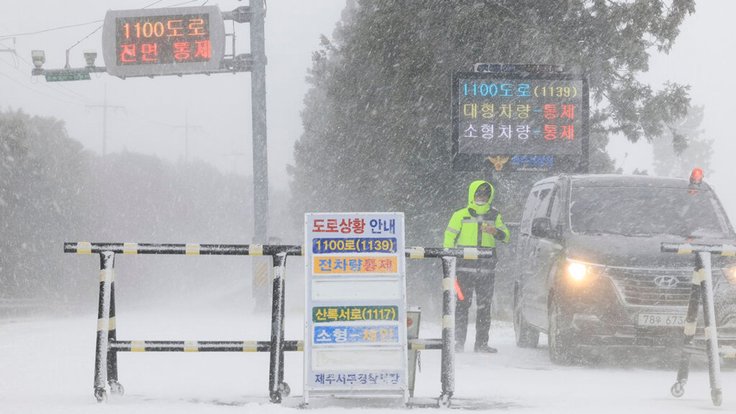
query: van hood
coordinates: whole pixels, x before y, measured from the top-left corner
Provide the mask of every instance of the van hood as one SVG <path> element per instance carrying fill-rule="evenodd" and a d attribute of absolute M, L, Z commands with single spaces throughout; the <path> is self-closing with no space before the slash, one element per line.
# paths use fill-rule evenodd
<path fill-rule="evenodd" d="M 570 234 L 566 239 L 567 258 L 593 263 L 611 266 L 690 268 L 694 266 L 695 260 L 692 254 L 684 255 L 661 252 L 661 243 L 722 244 L 735 244 L 735 240 L 715 238 L 698 238 L 688 241 L 685 237 L 664 235 L 660 236 L 634 237 L 611 234 L 593 235 Z M 714 266 L 721 262 L 720 256 L 713 256 Z"/>

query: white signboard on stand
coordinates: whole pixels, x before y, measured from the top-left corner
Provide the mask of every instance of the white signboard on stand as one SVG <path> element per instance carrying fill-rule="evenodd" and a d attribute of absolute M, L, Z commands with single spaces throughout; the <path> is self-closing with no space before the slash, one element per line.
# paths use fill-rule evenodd
<path fill-rule="evenodd" d="M 404 246 L 404 213 L 307 213 L 305 217 L 305 244 L 306 278 L 304 368 L 304 404 L 308 403 L 311 396 L 381 396 L 402 398 L 408 402 L 406 311 L 406 280 Z"/>

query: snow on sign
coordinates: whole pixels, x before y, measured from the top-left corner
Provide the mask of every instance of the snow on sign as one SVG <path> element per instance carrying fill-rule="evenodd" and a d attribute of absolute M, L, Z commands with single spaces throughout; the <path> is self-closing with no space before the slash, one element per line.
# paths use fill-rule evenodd
<path fill-rule="evenodd" d="M 408 401 L 406 311 L 404 239 L 404 213 L 310 213 L 305 215 L 306 272 L 304 386 L 304 403 L 308 403 L 311 396 L 393 396 Z"/>
<path fill-rule="evenodd" d="M 502 67 L 497 71 L 458 73 L 453 75 L 452 104 L 453 126 L 453 169 L 458 170 L 478 170 L 485 167 L 497 171 L 538 171 L 583 172 L 587 169 L 588 149 L 588 85 L 585 77 L 564 73 L 551 73 L 515 70 L 514 65 L 509 65 L 513 71 L 504 71 Z"/>
<path fill-rule="evenodd" d="M 103 29 L 103 56 L 108 74 L 119 77 L 164 75 L 171 74 L 204 73 L 219 70 L 225 49 L 225 33 L 222 15 L 218 7 L 214 6 L 124 10 L 111 10 L 106 13 Z"/>

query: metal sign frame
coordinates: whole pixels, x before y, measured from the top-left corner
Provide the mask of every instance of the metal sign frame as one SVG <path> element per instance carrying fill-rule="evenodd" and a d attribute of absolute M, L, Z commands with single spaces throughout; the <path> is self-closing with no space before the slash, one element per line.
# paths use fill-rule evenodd
<path fill-rule="evenodd" d="M 538 71 L 524 70 L 512 66 L 513 70 L 495 65 L 488 70 L 498 69 L 498 71 L 470 72 L 457 72 L 452 75 L 452 147 L 453 169 L 457 171 L 474 171 L 489 169 L 498 172 L 535 171 L 584 173 L 588 171 L 589 143 L 589 89 L 587 79 L 584 75 L 546 71 L 539 67 Z M 469 152 L 461 151 L 460 139 L 461 131 L 461 110 L 460 82 L 464 80 L 477 80 L 488 81 L 495 85 L 494 81 L 522 81 L 529 85 L 528 94 L 518 95 L 512 99 L 513 103 L 541 105 L 547 97 L 540 97 L 539 88 L 555 82 L 573 81 L 581 85 L 580 90 L 576 90 L 576 105 L 580 105 L 576 116 L 580 131 L 575 130 L 575 138 L 580 142 L 578 151 L 574 154 L 559 152 L 545 152 L 533 149 L 526 151 L 509 151 L 507 146 L 496 151 Z M 541 113 L 543 108 L 533 108 L 530 112 Z M 528 131 L 527 139 L 533 139 L 531 132 L 539 133 L 540 131 Z M 488 99 L 489 103 L 498 103 L 498 101 Z"/>
<path fill-rule="evenodd" d="M 305 218 L 305 303 L 304 388 L 303 403 L 308 404 L 311 396 L 375 396 L 398 397 L 408 402 L 408 362 L 406 312 L 406 281 L 403 213 L 306 213 Z"/>
<path fill-rule="evenodd" d="M 211 73 L 220 71 L 225 52 L 225 31 L 222 13 L 217 6 L 202 6 L 200 7 L 178 7 L 154 9 L 111 10 L 106 13 L 103 27 L 102 42 L 103 56 L 107 73 L 122 78 L 140 76 L 176 75 L 199 73 Z M 207 15 L 211 57 L 208 61 L 173 63 L 159 63 L 119 65 L 117 61 L 117 20 L 123 18 L 137 18 L 169 16 L 183 16 L 186 15 Z"/>
<path fill-rule="evenodd" d="M 727 256 L 731 257 L 736 256 L 736 246 L 729 244 L 717 244 L 661 243 L 660 251 L 664 253 L 691 254 L 695 255 L 690 298 L 683 333 L 684 340 L 676 381 L 669 390 L 674 397 L 679 398 L 683 396 L 689 375 L 691 354 L 704 351 L 708 359 L 709 381 L 712 403 L 716 406 L 722 405 L 722 390 L 720 357 L 736 358 L 736 344 L 733 339 L 726 339 L 721 343 L 718 336 L 716 318 L 713 274 L 712 255 Z M 703 335 L 706 344 L 703 349 L 695 345 L 695 339 L 698 329 L 699 307 L 703 309 Z"/>

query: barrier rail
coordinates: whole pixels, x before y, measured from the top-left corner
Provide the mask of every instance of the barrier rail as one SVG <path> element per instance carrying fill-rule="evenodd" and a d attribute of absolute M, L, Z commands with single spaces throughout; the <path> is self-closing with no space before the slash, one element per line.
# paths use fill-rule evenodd
<path fill-rule="evenodd" d="M 286 257 L 302 255 L 302 247 L 295 245 L 261 245 L 193 244 L 110 243 L 64 242 L 64 252 L 79 254 L 100 254 L 100 278 L 94 383 L 94 395 L 99 403 L 107 399 L 106 382 L 112 394 L 124 394 L 124 389 L 118 380 L 117 352 L 269 352 L 269 395 L 272 403 L 280 403 L 290 392 L 289 386 L 284 381 L 284 364 L 283 351 L 303 351 L 303 341 L 284 340 L 285 273 Z M 172 341 L 117 340 L 115 298 L 114 261 L 116 254 L 189 255 L 231 255 L 254 256 L 269 255 L 273 257 L 274 276 L 272 286 L 271 336 L 269 341 Z M 494 249 L 462 248 L 440 248 L 410 247 L 405 250 L 405 256 L 412 259 L 441 258 L 443 266 L 443 314 L 441 339 L 420 339 L 410 340 L 408 346 L 416 350 L 441 349 L 441 379 L 442 391 L 438 399 L 438 406 L 449 406 L 454 392 L 454 381 L 455 365 L 454 361 L 455 264 L 456 258 L 470 259 L 493 258 L 495 254 Z"/>
<path fill-rule="evenodd" d="M 720 406 L 722 402 L 722 393 L 720 377 L 720 367 L 718 337 L 716 324 L 711 261 L 711 254 L 716 254 L 724 256 L 736 256 L 736 247 L 732 245 L 709 245 L 689 244 L 661 243 L 661 251 L 666 253 L 695 254 L 695 263 L 693 275 L 691 292 L 684 329 L 684 344 L 676 381 L 671 388 L 672 395 L 678 398 L 684 395 L 684 388 L 689 376 L 690 355 L 695 348 L 692 342 L 695 336 L 698 313 L 698 307 L 702 298 L 702 304 L 704 320 L 704 332 L 709 371 L 709 379 L 711 391 L 711 400 L 715 406 Z"/>

